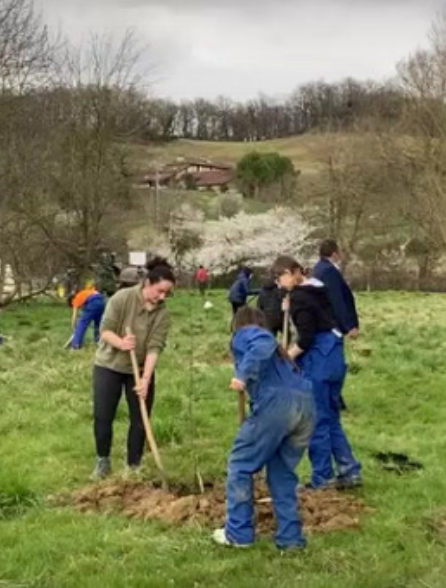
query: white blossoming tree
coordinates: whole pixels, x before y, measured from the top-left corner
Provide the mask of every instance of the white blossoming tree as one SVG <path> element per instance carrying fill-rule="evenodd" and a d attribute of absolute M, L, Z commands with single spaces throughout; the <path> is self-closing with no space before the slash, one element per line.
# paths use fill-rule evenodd
<path fill-rule="evenodd" d="M 241 212 L 233 217 L 203 223 L 191 222 L 191 228 L 198 233 L 197 240 L 199 246 L 186 252 L 183 259 L 184 267 L 194 268 L 197 264 L 202 264 L 209 268 L 214 275 L 220 275 L 232 271 L 242 264 L 247 264 L 253 267 L 268 267 L 278 255 L 287 254 L 298 258 L 302 256 L 304 250 L 309 244 L 310 235 L 313 229 L 300 215 L 293 210 L 284 208 L 277 208 L 261 214 L 251 215 Z M 185 220 L 185 230 L 189 222 Z"/>

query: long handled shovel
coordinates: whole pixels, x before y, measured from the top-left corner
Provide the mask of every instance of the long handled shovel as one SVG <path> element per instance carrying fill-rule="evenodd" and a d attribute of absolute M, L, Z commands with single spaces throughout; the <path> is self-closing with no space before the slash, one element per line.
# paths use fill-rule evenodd
<path fill-rule="evenodd" d="M 65 344 L 64 343 L 63 349 L 66 349 L 70 347 L 73 340 L 74 335 L 72 334 Z"/>
<path fill-rule="evenodd" d="M 146 406 L 145 401 L 142 397 L 138 396 L 141 414 L 147 439 L 155 460 L 157 466 L 161 476 L 162 484 L 163 489 L 167 490 L 168 488 L 166 472 L 163 466 L 161 458 L 151 425 Z M 141 384 L 140 372 L 136 356 L 135 350 L 131 350 L 130 353 L 133 371 L 136 387 L 139 388 Z M 131 335 L 132 333 L 129 327 L 126 330 L 127 335 Z"/>
<path fill-rule="evenodd" d="M 282 309 L 284 314 L 283 318 L 282 339 L 282 345 L 285 350 L 289 349 L 288 348 L 289 340 L 289 328 L 290 306 L 290 297 L 287 293 L 283 300 L 282 305 Z"/>

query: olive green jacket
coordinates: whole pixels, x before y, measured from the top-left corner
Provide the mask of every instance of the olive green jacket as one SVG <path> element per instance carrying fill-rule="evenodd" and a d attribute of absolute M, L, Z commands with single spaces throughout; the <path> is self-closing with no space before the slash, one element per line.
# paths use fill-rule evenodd
<path fill-rule="evenodd" d="M 101 326 L 101 332 L 110 331 L 123 338 L 126 334 L 126 327 L 130 328 L 136 339 L 136 355 L 138 364 L 142 367 L 148 354 L 155 353 L 160 354 L 165 346 L 170 324 L 168 312 L 164 304 L 160 304 L 150 311 L 146 309 L 142 293 L 142 285 L 132 287 L 121 290 L 111 297 L 106 307 Z M 101 339 L 95 357 L 95 365 L 113 370 L 122 373 L 132 373 L 132 366 L 129 352 L 119 350 Z"/>

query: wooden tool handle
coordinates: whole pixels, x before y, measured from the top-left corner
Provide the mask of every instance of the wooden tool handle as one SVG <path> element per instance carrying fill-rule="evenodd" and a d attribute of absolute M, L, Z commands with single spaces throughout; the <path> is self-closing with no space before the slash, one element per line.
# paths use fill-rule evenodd
<path fill-rule="evenodd" d="M 246 401 L 245 392 L 243 391 L 238 393 L 238 408 L 239 424 L 242 425 L 246 418 Z"/>
<path fill-rule="evenodd" d="M 285 350 L 289 349 L 288 348 L 289 340 L 289 328 L 290 306 L 290 298 L 288 293 L 284 299 L 283 303 L 284 311 L 283 321 L 282 336 L 282 345 Z"/>
<path fill-rule="evenodd" d="M 141 414 L 146 435 L 149 445 L 162 478 L 163 487 L 167 487 L 167 479 L 158 448 L 153 432 L 147 410 L 145 399 L 138 395 Z M 135 382 L 137 388 L 141 387 L 141 381 L 140 372 L 136 356 L 135 349 L 130 350 L 130 354 Z M 126 335 L 132 335 L 131 329 L 127 326 L 126 331 Z"/>

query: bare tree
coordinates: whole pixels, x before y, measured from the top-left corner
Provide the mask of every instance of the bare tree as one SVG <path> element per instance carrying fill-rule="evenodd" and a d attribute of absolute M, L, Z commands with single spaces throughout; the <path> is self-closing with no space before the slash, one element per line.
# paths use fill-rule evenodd
<path fill-rule="evenodd" d="M 0 5 L 0 83 L 2 92 L 20 93 L 31 87 L 37 87 L 47 80 L 53 57 L 53 45 L 50 40 L 47 28 L 43 23 L 41 16 L 35 10 L 32 0 L 1 0 Z"/>
<path fill-rule="evenodd" d="M 401 122 L 395 133 L 384 137 L 382 141 L 382 152 L 391 177 L 394 183 L 394 191 L 402 195 L 401 200 L 403 212 L 414 228 L 413 237 L 426 244 L 430 243 L 436 247 L 446 247 L 446 63 L 446 12 L 441 14 L 433 25 L 430 37 L 429 49 L 417 52 L 399 65 L 400 80 L 406 97 L 404 110 Z"/>
<path fill-rule="evenodd" d="M 70 266 L 75 267 L 81 274 L 87 272 L 102 249 L 115 249 L 119 230 L 119 220 L 124 210 L 128 210 L 130 182 L 128 175 L 126 147 L 117 142 L 124 124 L 118 108 L 124 94 L 135 90 L 138 82 L 137 57 L 131 36 L 127 35 L 114 47 L 106 40 L 92 39 L 92 45 L 83 51 L 77 52 L 67 46 L 63 60 L 58 63 L 59 85 L 48 88 L 29 88 L 25 94 L 15 95 L 4 105 L 0 99 L 0 117 L 8 112 L 7 125 L 0 127 L 0 135 L 3 139 L 0 151 L 0 175 L 3 187 L 0 197 L 0 258 L 11 264 L 18 283 L 22 283 L 31 276 L 50 279 L 57 272 Z"/>
<path fill-rule="evenodd" d="M 345 269 L 353 255 L 359 252 L 372 237 L 383 236 L 392 228 L 398 213 L 390 193 L 391 187 L 382 171 L 382 162 L 379 149 L 380 141 L 378 136 L 359 132 L 347 138 L 327 137 L 325 157 L 325 167 L 321 175 L 321 181 L 313 185 L 312 194 L 318 213 L 318 223 L 325 226 L 324 235 L 334 238 L 340 243 L 344 253 L 343 263 Z"/>

